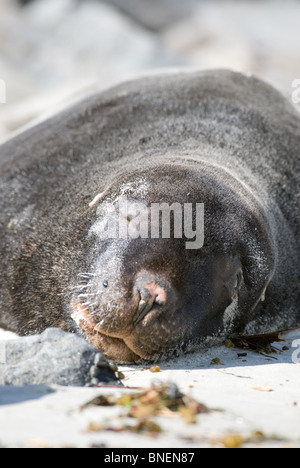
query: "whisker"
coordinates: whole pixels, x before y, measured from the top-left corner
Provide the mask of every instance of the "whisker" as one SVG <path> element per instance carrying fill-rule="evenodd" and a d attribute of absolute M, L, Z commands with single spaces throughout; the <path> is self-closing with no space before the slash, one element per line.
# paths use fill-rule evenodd
<path fill-rule="evenodd" d="M 99 312 L 99 308 L 96 307 L 94 310 L 89 310 L 90 314 L 91 318 L 92 317 L 96 316 Z M 97 306 L 99 305 L 97 304 L 96 304 Z"/>
<path fill-rule="evenodd" d="M 81 303 L 82 306 L 87 307 L 89 308 L 94 306 L 97 305 L 97 302 L 92 303 L 88 302 L 84 302 L 86 303 Z"/>
<path fill-rule="evenodd" d="M 94 277 L 97 275 L 93 273 L 79 273 L 77 276 L 81 278 L 88 279 L 92 278 L 90 277 Z"/>
<path fill-rule="evenodd" d="M 70 289 L 69 291 L 72 292 L 77 293 L 75 292 L 79 293 L 88 288 L 89 287 L 88 283 L 87 285 L 78 285 L 71 288 Z"/>

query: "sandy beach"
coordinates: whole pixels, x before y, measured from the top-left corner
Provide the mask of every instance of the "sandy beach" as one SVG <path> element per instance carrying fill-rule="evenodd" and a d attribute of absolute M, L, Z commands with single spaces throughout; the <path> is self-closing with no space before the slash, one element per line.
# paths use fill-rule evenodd
<path fill-rule="evenodd" d="M 300 402 L 299 395 L 300 377 L 299 366 L 295 363 L 300 353 L 297 347 L 291 347 L 300 336 L 299 330 L 281 335 L 285 342 L 273 343 L 279 352 L 268 355 L 219 345 L 169 361 L 160 363 L 160 372 L 152 373 L 147 366 L 118 366 L 124 375 L 123 387 L 87 388 L 44 386 L 18 388 L 14 387 L 0 387 L 0 420 L 6 423 L 0 425 L 0 447 L 95 447 L 118 448 L 192 448 L 237 446 L 246 447 L 300 447 Z M 160 433 L 134 432 L 123 427 L 133 424 L 132 419 L 127 417 L 125 408 L 118 404 L 108 407 L 92 406 L 82 409 L 83 405 L 99 395 L 120 395 L 137 392 L 137 388 L 147 388 L 157 381 L 168 383 L 176 383 L 180 391 L 208 407 L 211 412 L 197 415 L 195 423 L 189 424 L 180 416 L 161 415 L 151 418 L 160 428 Z"/>

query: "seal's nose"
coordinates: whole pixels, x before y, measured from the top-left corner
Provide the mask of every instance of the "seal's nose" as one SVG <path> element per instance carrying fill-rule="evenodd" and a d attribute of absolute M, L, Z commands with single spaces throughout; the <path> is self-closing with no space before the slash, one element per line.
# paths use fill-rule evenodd
<path fill-rule="evenodd" d="M 157 306 L 157 308 L 161 307 L 166 305 L 168 300 L 168 296 L 170 292 L 169 288 L 164 284 L 157 278 L 146 275 L 143 275 L 136 281 L 135 290 L 139 295 L 140 300 L 139 301 L 137 311 L 135 315 L 133 320 L 135 325 L 139 322 L 152 310 Z"/>

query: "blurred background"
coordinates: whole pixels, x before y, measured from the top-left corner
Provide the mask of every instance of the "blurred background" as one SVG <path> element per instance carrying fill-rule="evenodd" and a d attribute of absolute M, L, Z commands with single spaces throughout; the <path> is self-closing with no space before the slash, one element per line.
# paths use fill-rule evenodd
<path fill-rule="evenodd" d="M 83 92 L 89 92 L 94 88 L 101 89 L 128 78 L 166 68 L 196 67 L 202 69 L 224 67 L 255 74 L 273 84 L 291 98 L 293 81 L 300 78 L 300 0 L 61 0 L 0 0 L 0 81 L 6 85 L 6 104 L 0 104 L 0 138 L 3 142 L 16 130 L 39 116 L 59 108 Z"/>

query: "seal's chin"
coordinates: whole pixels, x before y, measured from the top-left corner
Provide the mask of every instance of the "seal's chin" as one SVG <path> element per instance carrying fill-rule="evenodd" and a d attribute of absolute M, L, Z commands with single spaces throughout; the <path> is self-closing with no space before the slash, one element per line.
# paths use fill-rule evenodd
<path fill-rule="evenodd" d="M 92 315 L 85 305 L 84 305 L 77 299 L 73 299 L 72 304 L 72 311 L 73 309 L 72 317 L 83 333 L 85 338 L 96 348 L 102 351 L 108 359 L 121 363 L 137 363 L 143 360 L 153 360 L 153 354 L 145 353 L 140 349 L 132 349 L 130 335 L 126 336 L 125 334 L 124 338 L 114 336 L 101 332 L 101 325 L 95 321 Z"/>
<path fill-rule="evenodd" d="M 133 352 L 128 346 L 123 339 L 106 336 L 99 332 L 96 331 L 92 334 L 86 334 L 86 339 L 96 348 L 101 350 L 105 355 L 109 359 L 115 361 L 119 363 L 137 363 L 145 358 Z"/>

